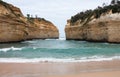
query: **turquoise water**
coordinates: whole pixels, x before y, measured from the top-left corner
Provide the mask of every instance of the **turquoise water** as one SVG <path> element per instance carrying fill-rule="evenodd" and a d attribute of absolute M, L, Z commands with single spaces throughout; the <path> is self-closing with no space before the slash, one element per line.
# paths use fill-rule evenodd
<path fill-rule="evenodd" d="M 60 39 L 56 40 L 52 39 L 54 40 L 38 40 L 26 41 L 19 43 L 1 44 L 0 45 L 0 62 L 38 62 L 45 61 L 62 62 L 73 62 L 90 61 L 101 61 L 106 60 L 119 59 L 120 57 L 120 44 L 116 44 L 102 43 L 94 43 L 82 41 L 74 41 L 58 40 Z"/>

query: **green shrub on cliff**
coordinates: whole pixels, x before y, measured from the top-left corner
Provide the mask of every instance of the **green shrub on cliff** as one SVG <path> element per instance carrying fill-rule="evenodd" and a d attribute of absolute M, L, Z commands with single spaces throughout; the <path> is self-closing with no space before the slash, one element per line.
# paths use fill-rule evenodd
<path fill-rule="evenodd" d="M 37 20 L 40 22 L 43 21 L 50 23 L 51 23 L 51 22 L 43 18 L 41 18 L 36 15 L 35 16 L 34 18 L 33 15 L 28 14 L 26 15 L 27 17 L 26 18 L 28 19 L 26 20 L 32 24 L 34 24 L 34 21 Z"/>
<path fill-rule="evenodd" d="M 102 7 L 99 6 L 99 7 L 93 10 L 88 10 L 84 12 L 81 12 L 77 14 L 76 15 L 71 17 L 71 23 L 75 23 L 76 21 L 81 20 L 82 23 L 85 19 L 87 19 L 86 23 L 89 22 L 91 17 L 94 16 L 95 18 L 99 18 L 101 15 L 106 13 L 110 11 L 111 9 L 112 13 L 120 13 L 120 1 L 116 0 L 118 1 L 114 0 L 112 0 L 110 5 Z M 114 1 L 115 1 L 115 2 L 114 3 Z"/>

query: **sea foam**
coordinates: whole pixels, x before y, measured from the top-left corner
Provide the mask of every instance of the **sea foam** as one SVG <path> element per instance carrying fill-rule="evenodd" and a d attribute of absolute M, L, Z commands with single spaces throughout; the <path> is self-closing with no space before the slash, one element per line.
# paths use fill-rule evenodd
<path fill-rule="evenodd" d="M 73 58 L 69 59 L 64 59 L 50 58 L 35 58 L 31 59 L 17 58 L 0 58 L 0 63 L 34 63 L 47 62 L 52 62 L 56 63 L 60 62 L 67 63 L 80 62 L 92 62 L 105 61 L 118 60 L 120 60 L 120 56 L 116 56 L 114 57 L 107 58 L 103 58 L 89 59 L 77 59 L 77 60 Z"/>
<path fill-rule="evenodd" d="M 19 51 L 23 49 L 21 48 L 9 47 L 11 48 L 4 48 L 0 49 L 0 51 L 6 52 L 12 50 L 14 51 L 19 50 Z"/>

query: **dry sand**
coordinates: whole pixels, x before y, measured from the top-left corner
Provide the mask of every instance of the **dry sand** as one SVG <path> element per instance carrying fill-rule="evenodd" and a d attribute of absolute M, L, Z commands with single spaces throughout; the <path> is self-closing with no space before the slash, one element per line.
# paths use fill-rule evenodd
<path fill-rule="evenodd" d="M 112 61 L 108 61 L 94 62 L 85 62 L 79 63 L 81 62 L 75 63 L 53 63 L 48 62 L 32 63 L 0 63 L 0 77 L 120 77 L 120 60 L 116 60 Z"/>

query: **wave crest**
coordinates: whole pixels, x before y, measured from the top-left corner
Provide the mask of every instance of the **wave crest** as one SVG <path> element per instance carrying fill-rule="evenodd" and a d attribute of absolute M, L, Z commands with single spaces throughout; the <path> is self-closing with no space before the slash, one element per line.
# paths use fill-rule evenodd
<path fill-rule="evenodd" d="M 89 62 L 93 61 L 91 62 L 96 61 L 107 61 L 116 60 L 120 60 L 120 56 L 113 56 L 115 57 L 107 58 L 103 58 L 89 59 L 84 59 L 82 58 L 78 60 L 77 58 L 77 60 L 73 58 L 69 59 L 64 59 L 50 58 L 35 58 L 31 59 L 17 58 L 0 58 L 0 62 L 3 63 L 34 63 L 47 62 L 64 62 L 62 63 L 71 62 Z"/>
<path fill-rule="evenodd" d="M 16 51 L 14 50 L 19 50 L 19 51 L 23 49 L 21 48 L 9 47 L 11 48 L 4 48 L 0 49 L 0 51 L 6 52 L 11 50 Z"/>

